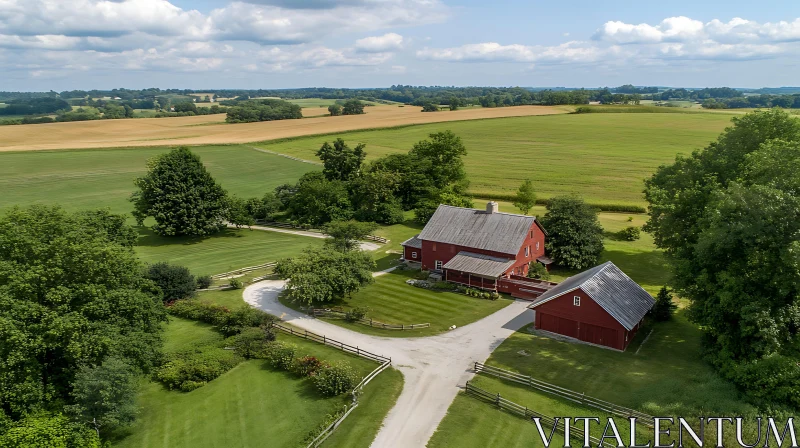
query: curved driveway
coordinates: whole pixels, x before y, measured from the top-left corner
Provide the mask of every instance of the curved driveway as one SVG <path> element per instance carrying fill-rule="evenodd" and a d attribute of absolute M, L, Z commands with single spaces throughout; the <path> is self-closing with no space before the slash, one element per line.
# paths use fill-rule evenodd
<path fill-rule="evenodd" d="M 363 334 L 322 321 L 282 305 L 277 299 L 284 286 L 284 280 L 273 280 L 255 283 L 244 290 L 244 300 L 252 306 L 277 316 L 297 327 L 344 342 L 383 356 L 391 357 L 394 367 L 401 371 L 405 378 L 404 388 L 397 402 L 385 418 L 383 425 L 372 444 L 373 447 L 424 447 L 445 415 L 450 404 L 466 381 L 472 377 L 471 366 L 474 361 L 483 362 L 498 345 L 515 331 L 533 321 L 533 311 L 526 309 L 529 302 L 517 301 L 487 317 L 471 324 L 437 336 L 414 338 L 390 338 Z"/>

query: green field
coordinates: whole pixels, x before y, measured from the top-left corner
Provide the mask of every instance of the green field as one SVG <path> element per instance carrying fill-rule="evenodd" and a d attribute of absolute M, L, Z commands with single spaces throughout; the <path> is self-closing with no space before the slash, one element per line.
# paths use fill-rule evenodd
<path fill-rule="evenodd" d="M 430 327 L 412 330 L 384 330 L 359 324 L 352 324 L 340 319 L 325 319 L 330 322 L 359 332 L 391 337 L 413 337 L 428 336 L 445 332 L 452 324 L 460 327 L 478 320 L 495 312 L 513 303 L 507 299 L 492 300 L 475 298 L 451 292 L 438 292 L 415 287 L 404 283 L 420 271 L 395 271 L 376 278 L 375 283 L 363 288 L 348 299 L 336 304 L 347 309 L 355 307 L 369 307 L 368 318 L 390 324 L 414 324 L 431 323 Z M 297 305 L 282 299 L 282 303 L 293 307 Z"/>
<path fill-rule="evenodd" d="M 279 153 L 283 153 L 310 160 L 316 160 L 315 152 L 323 142 L 340 137 L 353 144 L 360 142 L 367 143 L 368 160 L 391 153 L 408 151 L 414 143 L 431 133 L 448 129 L 462 137 L 468 151 L 465 161 L 471 192 L 478 197 L 513 194 L 524 179 L 531 178 L 541 198 L 572 192 L 582 194 L 589 202 L 643 205 L 642 181 L 660 165 L 672 161 L 677 153 L 688 154 L 714 140 L 729 123 L 731 115 L 708 113 L 688 113 L 684 114 L 576 114 L 493 119 L 411 126 L 391 129 L 342 133 L 337 135 L 310 137 L 257 145 Z"/>
<path fill-rule="evenodd" d="M 163 148 L 116 149 L 110 150 L 71 150 L 14 152 L 0 153 L 0 211 L 17 204 L 26 205 L 34 203 L 61 204 L 66 210 L 77 210 L 102 207 L 107 207 L 116 213 L 130 213 L 132 209 L 128 199 L 135 189 L 133 182 L 135 178 L 145 173 L 147 160 L 168 150 Z M 243 197 L 259 197 L 283 183 L 294 183 L 302 174 L 316 168 L 312 165 L 257 151 L 242 145 L 225 146 L 205 146 L 191 148 L 201 158 L 211 173 L 227 191 Z"/>
<path fill-rule="evenodd" d="M 264 446 L 297 446 L 322 422 L 326 415 L 339 411 L 351 398 L 347 395 L 325 399 L 316 390 L 310 380 L 300 380 L 284 372 L 272 370 L 263 360 L 245 361 L 205 386 L 188 393 L 167 390 L 158 383 L 150 382 L 143 384 L 138 400 L 140 411 L 135 425 L 113 445 L 121 447 L 182 447 L 186 448 Z M 329 446 L 349 447 L 356 437 L 361 446 L 367 446 L 377 432 L 390 404 L 394 403 L 402 386 L 402 374 L 390 368 L 365 388 L 361 404 L 338 430 L 350 434 L 338 434 Z M 210 326 L 182 319 L 171 319 L 166 335 L 166 350 L 179 350 L 195 347 L 200 343 L 214 343 L 220 337 Z M 280 333 L 279 340 L 298 345 L 301 351 L 329 361 L 347 360 L 362 377 L 378 366 L 373 362 L 352 356 L 332 348 Z"/>
<path fill-rule="evenodd" d="M 323 239 L 281 233 L 243 229 L 227 229 L 213 236 L 205 238 L 187 238 L 183 237 L 171 238 L 159 237 L 146 228 L 138 227 L 140 238 L 135 251 L 144 262 L 152 263 L 164 261 L 188 267 L 195 274 L 201 275 L 206 274 L 212 275 L 229 271 L 243 267 L 257 265 L 296 255 L 306 247 L 322 247 Z"/>

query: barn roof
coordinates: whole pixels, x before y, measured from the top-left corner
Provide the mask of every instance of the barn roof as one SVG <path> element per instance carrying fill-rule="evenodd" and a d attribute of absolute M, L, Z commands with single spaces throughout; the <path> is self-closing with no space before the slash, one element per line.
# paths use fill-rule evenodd
<path fill-rule="evenodd" d="M 441 268 L 445 269 L 466 272 L 473 274 L 494 277 L 498 277 L 505 273 L 515 263 L 515 259 L 507 259 L 480 254 L 473 253 L 465 251 L 461 251 Z"/>
<path fill-rule="evenodd" d="M 482 210 L 440 205 L 420 234 L 419 239 L 515 255 L 518 253 L 530 228 L 536 221 L 536 217 L 496 212 L 492 214 Z"/>
<path fill-rule="evenodd" d="M 417 237 L 420 235 L 417 235 L 401 243 L 401 246 L 411 247 L 414 248 L 421 249 L 422 245 L 422 241 Z"/>
<path fill-rule="evenodd" d="M 652 296 L 631 279 L 612 262 L 610 261 L 568 278 L 539 297 L 528 308 L 533 308 L 575 290 L 579 288 L 587 294 L 600 306 L 628 330 L 633 329 L 651 308 L 655 302 Z"/>

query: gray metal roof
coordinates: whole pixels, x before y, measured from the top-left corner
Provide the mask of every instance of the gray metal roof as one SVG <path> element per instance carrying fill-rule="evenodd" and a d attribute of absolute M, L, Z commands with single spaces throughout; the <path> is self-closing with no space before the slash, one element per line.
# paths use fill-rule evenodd
<path fill-rule="evenodd" d="M 616 266 L 609 261 L 600 265 L 568 278 L 536 299 L 528 308 L 533 308 L 579 288 L 587 294 L 606 311 L 628 330 L 633 329 L 651 308 L 655 302 L 654 298 Z"/>
<path fill-rule="evenodd" d="M 496 278 L 505 273 L 514 263 L 515 259 L 507 259 L 478 254 L 465 251 L 461 251 L 441 268 L 445 269 L 459 271 Z"/>
<path fill-rule="evenodd" d="M 422 240 L 419 239 L 417 235 L 401 243 L 401 246 L 405 246 L 414 248 L 421 249 L 422 245 Z"/>
<path fill-rule="evenodd" d="M 531 227 L 536 221 L 536 217 L 496 212 L 491 214 L 481 210 L 440 205 L 419 236 L 421 240 L 445 243 L 514 255 L 518 253 Z"/>

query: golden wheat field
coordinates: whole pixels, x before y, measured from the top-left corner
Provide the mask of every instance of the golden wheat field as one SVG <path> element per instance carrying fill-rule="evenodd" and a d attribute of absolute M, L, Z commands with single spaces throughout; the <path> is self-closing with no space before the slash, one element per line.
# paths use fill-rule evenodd
<path fill-rule="evenodd" d="M 173 145 L 199 145 L 255 142 L 300 136 L 355 130 L 452 121 L 567 113 L 574 108 L 561 106 L 523 106 L 487 109 L 471 109 L 423 113 L 415 106 L 376 106 L 366 108 L 364 115 L 330 117 L 319 115 L 328 111 L 322 108 L 303 108 L 304 119 L 235 124 L 225 123 L 225 114 L 187 117 L 109 120 L 10 126 L 0 127 L 0 151 L 43 150 L 82 148 L 131 147 Z"/>

